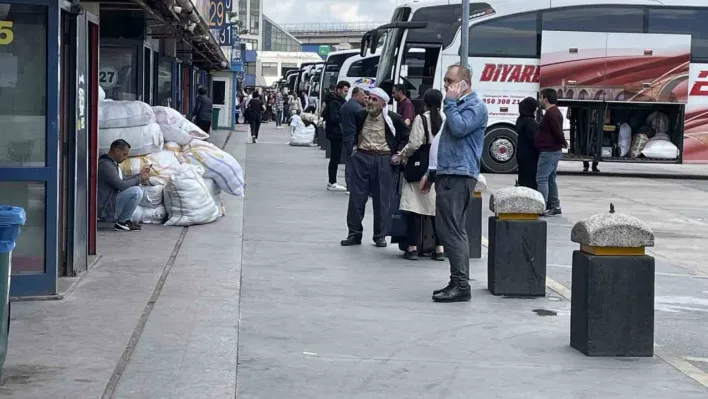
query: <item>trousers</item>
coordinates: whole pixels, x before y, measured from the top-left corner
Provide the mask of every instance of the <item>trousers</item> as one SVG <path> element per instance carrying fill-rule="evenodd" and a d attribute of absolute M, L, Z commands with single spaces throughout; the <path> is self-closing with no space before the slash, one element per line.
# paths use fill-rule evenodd
<path fill-rule="evenodd" d="M 257 139 L 259 134 L 260 127 L 262 122 L 262 120 L 259 116 L 258 118 L 251 118 L 250 121 L 250 126 L 251 136 Z"/>
<path fill-rule="evenodd" d="M 142 198 L 143 193 L 139 186 L 134 186 L 120 192 L 116 196 L 115 204 L 116 220 L 119 222 L 127 222 L 132 216 L 139 203 Z"/>
<path fill-rule="evenodd" d="M 450 280 L 453 284 L 463 288 L 469 286 L 469 246 L 466 228 L 467 213 L 472 205 L 473 192 L 477 182 L 476 178 L 454 175 L 438 175 L 435 183 L 436 195 L 436 215 L 435 222 L 437 235 L 447 254 L 450 265 Z"/>
<path fill-rule="evenodd" d="M 364 234 L 362 222 L 364 217 L 366 206 L 369 196 L 372 197 L 374 214 L 373 239 L 383 238 L 388 234 L 391 216 L 391 200 L 395 189 L 393 185 L 393 168 L 390 164 L 390 155 L 374 155 L 355 151 L 350 161 L 351 171 L 351 182 L 347 216 L 347 224 L 350 236 L 360 237 Z"/>
<path fill-rule="evenodd" d="M 338 166 L 341 159 L 343 143 L 341 139 L 330 139 L 331 152 L 328 167 L 328 173 L 329 183 L 333 184 L 337 183 L 337 178 Z"/>

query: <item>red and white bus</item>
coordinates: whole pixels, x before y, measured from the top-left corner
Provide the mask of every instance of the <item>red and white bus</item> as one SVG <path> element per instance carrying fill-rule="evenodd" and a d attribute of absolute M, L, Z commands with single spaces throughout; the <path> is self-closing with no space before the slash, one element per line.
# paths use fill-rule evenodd
<path fill-rule="evenodd" d="M 429 88 L 442 89 L 442 78 L 448 66 L 459 63 L 460 55 L 466 51 L 473 76 L 473 88 L 488 106 L 489 120 L 482 157 L 483 168 L 489 172 L 507 173 L 516 170 L 516 137 L 514 126 L 518 111 L 517 102 L 526 97 L 537 97 L 540 89 L 549 87 L 558 90 L 561 109 L 570 110 L 568 122 L 570 147 L 564 159 L 610 162 L 708 163 L 708 1 L 704 0 L 505 0 L 470 3 L 469 49 L 460 49 L 461 2 L 452 0 L 414 3 L 396 7 L 391 22 L 363 35 L 361 53 L 367 53 L 385 34 L 376 80 L 377 84 L 393 81 L 407 85 L 415 102 Z M 656 112 L 663 114 L 663 134 L 676 146 L 676 156 L 651 157 L 621 154 L 617 147 L 618 126 L 625 123 L 637 134 L 644 132 L 651 137 L 655 132 L 646 131 L 648 115 Z"/>

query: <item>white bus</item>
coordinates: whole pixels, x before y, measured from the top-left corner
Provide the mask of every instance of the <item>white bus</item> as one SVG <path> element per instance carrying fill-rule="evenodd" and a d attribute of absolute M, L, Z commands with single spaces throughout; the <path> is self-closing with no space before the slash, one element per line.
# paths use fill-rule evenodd
<path fill-rule="evenodd" d="M 429 87 L 442 88 L 442 78 L 448 66 L 459 62 L 461 52 L 466 52 L 473 75 L 472 87 L 488 106 L 489 120 L 482 156 L 482 167 L 489 172 L 508 173 L 516 170 L 516 135 L 513 127 L 518 114 L 517 102 L 526 97 L 537 97 L 540 88 L 558 89 L 561 107 L 569 109 L 570 147 L 564 159 L 611 162 L 708 163 L 708 1 L 704 0 L 505 0 L 470 3 L 469 48 L 460 50 L 461 2 L 452 0 L 414 3 L 397 7 L 390 22 L 364 35 L 361 52 L 366 54 L 385 35 L 376 81 L 380 85 L 386 80 L 401 83 L 421 94 Z M 647 151 L 624 153 L 619 126 L 625 124 L 632 128 L 631 141 L 641 147 L 647 137 L 662 139 L 669 148 L 668 154 L 648 156 Z M 677 148 L 672 156 L 671 144 Z M 423 58 L 415 49 L 425 52 Z"/>
<path fill-rule="evenodd" d="M 376 76 L 379 60 L 379 51 L 372 54 L 360 55 L 358 50 L 344 50 L 329 53 L 322 72 L 319 99 L 323 99 L 329 89 L 340 81 L 348 81 L 352 87 L 359 87 L 368 90 L 375 87 Z"/>

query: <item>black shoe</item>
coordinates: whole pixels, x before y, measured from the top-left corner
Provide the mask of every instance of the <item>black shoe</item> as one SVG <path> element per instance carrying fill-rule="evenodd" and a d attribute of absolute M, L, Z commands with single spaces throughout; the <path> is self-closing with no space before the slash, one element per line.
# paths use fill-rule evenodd
<path fill-rule="evenodd" d="M 589 167 L 584 167 L 583 170 L 583 172 L 589 172 Z"/>
<path fill-rule="evenodd" d="M 601 172 L 600 171 L 598 167 L 593 167 L 592 170 L 592 172 L 597 173 Z"/>
<path fill-rule="evenodd" d="M 362 242 L 361 237 L 353 236 L 348 236 L 346 239 L 341 241 L 340 244 L 343 246 L 350 246 L 361 245 Z"/>
<path fill-rule="evenodd" d="M 560 208 L 551 208 L 545 212 L 543 216 L 547 217 L 558 216 L 562 215 L 562 212 Z"/>
<path fill-rule="evenodd" d="M 450 289 L 433 295 L 432 299 L 436 302 L 459 302 L 470 301 L 471 297 L 471 290 L 470 286 L 464 287 L 455 286 Z"/>
<path fill-rule="evenodd" d="M 403 258 L 407 260 L 416 261 L 419 259 L 418 256 L 417 250 L 412 250 L 414 251 L 405 251 L 403 255 Z"/>
<path fill-rule="evenodd" d="M 453 288 L 454 286 L 452 282 L 449 282 L 447 286 L 442 289 L 435 290 L 433 291 L 433 295 L 436 295 L 449 290 Z"/>
<path fill-rule="evenodd" d="M 433 260 L 440 261 L 444 261 L 446 260 L 446 256 L 444 252 L 434 252 L 431 257 Z"/>
<path fill-rule="evenodd" d="M 374 238 L 374 242 L 376 246 L 382 248 L 387 247 L 387 242 L 385 238 L 384 237 Z"/>
<path fill-rule="evenodd" d="M 117 231 L 140 231 L 142 227 L 138 224 L 131 221 L 122 222 L 118 221 L 114 224 L 114 230 Z"/>

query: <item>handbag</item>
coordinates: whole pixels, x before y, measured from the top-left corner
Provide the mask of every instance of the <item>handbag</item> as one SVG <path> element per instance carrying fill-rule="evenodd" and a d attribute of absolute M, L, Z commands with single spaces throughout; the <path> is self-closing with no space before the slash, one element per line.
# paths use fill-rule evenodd
<path fill-rule="evenodd" d="M 429 142 L 429 133 L 427 119 L 424 115 L 420 114 L 424 130 L 425 139 L 423 144 L 409 157 L 404 170 L 404 176 L 406 180 L 411 183 L 418 182 L 422 179 L 428 170 L 429 162 L 430 145 Z"/>

